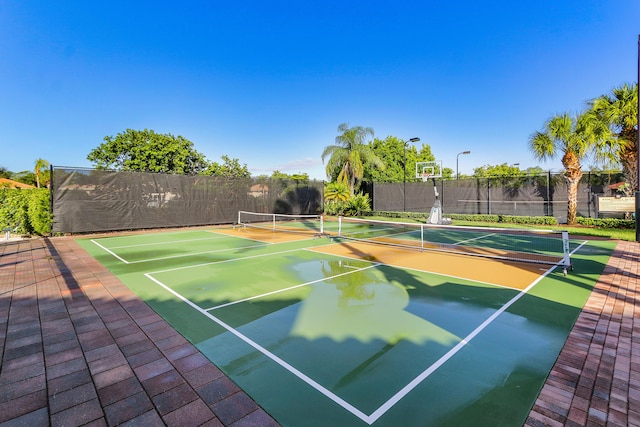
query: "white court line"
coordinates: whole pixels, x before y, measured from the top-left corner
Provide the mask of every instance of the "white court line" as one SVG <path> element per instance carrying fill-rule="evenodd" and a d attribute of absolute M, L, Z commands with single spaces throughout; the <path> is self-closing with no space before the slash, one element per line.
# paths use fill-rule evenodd
<path fill-rule="evenodd" d="M 492 233 L 485 235 L 476 237 L 474 238 L 467 239 L 459 242 L 454 243 L 453 245 L 459 245 L 476 240 L 482 239 L 488 237 L 495 235 L 497 233 Z"/>
<path fill-rule="evenodd" d="M 92 244 L 93 243 L 102 249 L 116 258 L 122 262 L 126 264 L 130 264 L 128 263 L 130 262 L 121 257 L 116 254 L 99 243 L 95 240 L 91 239 Z"/>
<path fill-rule="evenodd" d="M 272 295 L 302 287 L 308 286 L 312 284 L 321 282 L 362 271 L 378 266 L 380 263 L 361 268 L 348 266 L 355 269 L 354 270 L 339 274 L 322 278 L 316 280 L 293 286 L 277 290 L 262 294 L 241 299 L 205 309 L 205 311 L 209 311 L 218 309 L 233 305 L 252 300 Z"/>
<path fill-rule="evenodd" d="M 241 333 L 237 330 L 198 306 L 153 277 L 151 273 L 146 273 L 145 276 L 199 312 L 206 316 L 243 341 L 272 360 L 346 410 L 370 425 L 375 422 L 410 392 L 449 360 L 499 317 L 503 313 L 526 294 L 545 277 L 551 273 L 555 268 L 560 266 L 562 262 L 558 263 L 548 269 L 528 286 L 497 310 L 456 345 L 390 398 L 375 411 L 368 415 L 358 409 L 294 367 Z M 570 253 L 573 254 L 589 241 L 584 241 Z"/>
<path fill-rule="evenodd" d="M 367 423 L 368 416 L 343 399 L 333 393 L 288 363 L 268 350 L 224 322 L 198 306 L 194 303 L 187 299 L 147 273 L 145 276 L 190 306 L 222 327 L 285 369 L 348 411 Z"/>
<path fill-rule="evenodd" d="M 481 324 L 465 337 L 455 346 L 428 368 L 394 395 L 369 416 L 369 425 L 373 423 L 418 385 L 428 377 L 465 346 L 496 319 L 500 315 L 526 294 L 537 284 L 557 267 L 561 266 L 561 261 L 548 269 L 528 286 L 494 313 Z M 585 241 L 575 249 L 571 254 L 580 249 L 588 241 Z"/>
<path fill-rule="evenodd" d="M 371 261 L 365 260 L 356 256 L 351 256 L 343 254 L 339 256 L 349 259 L 372 263 L 376 263 L 383 266 L 394 268 L 400 268 L 404 270 L 414 271 L 424 273 L 461 280 L 480 284 L 489 285 L 489 286 L 515 290 L 520 291 L 520 288 L 512 287 L 494 283 L 458 276 L 421 269 L 413 267 L 404 266 L 400 266 L 392 264 L 385 263 L 377 261 Z M 306 248 L 305 250 L 312 252 L 321 253 L 325 252 L 317 252 L 311 248 Z"/>
<path fill-rule="evenodd" d="M 198 255 L 216 253 L 229 251 L 246 249 L 263 247 L 268 245 L 263 244 L 254 245 L 248 246 L 219 249 L 209 251 L 195 252 L 191 252 L 183 254 L 166 256 L 167 257 L 162 257 L 152 258 L 135 261 L 130 261 L 129 264 L 152 262 L 162 260 L 178 258 L 187 257 Z"/>
<path fill-rule="evenodd" d="M 154 274 L 163 273 L 181 270 L 211 265 L 238 261 L 243 260 L 263 257 L 305 250 L 301 248 L 296 248 L 294 249 L 286 250 L 277 252 L 273 252 L 264 254 L 253 255 L 242 257 L 238 257 L 231 259 L 216 261 L 186 266 L 151 272 L 148 274 Z"/>
<path fill-rule="evenodd" d="M 190 242 L 205 240 L 214 240 L 226 237 L 230 237 L 223 235 L 217 235 L 213 237 L 200 238 L 194 239 L 187 239 L 171 241 L 167 241 L 153 242 L 128 245 L 116 246 L 110 248 L 112 249 L 116 249 L 129 248 L 145 246 L 159 245 L 179 243 Z"/>

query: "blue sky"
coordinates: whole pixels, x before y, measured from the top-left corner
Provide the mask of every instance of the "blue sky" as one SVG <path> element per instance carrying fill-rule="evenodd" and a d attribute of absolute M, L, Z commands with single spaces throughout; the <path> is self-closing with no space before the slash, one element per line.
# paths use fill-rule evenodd
<path fill-rule="evenodd" d="M 312 178 L 325 179 L 321 155 L 323 148 L 334 143 L 339 123 L 372 127 L 376 137 L 420 138 L 445 165 L 455 170 L 457 153 L 469 149 L 472 154 L 460 157 L 460 173 L 472 173 L 474 167 L 510 163 L 560 170 L 560 160 L 539 164 L 528 151 L 528 135 L 541 128 L 548 117 L 561 112 L 577 113 L 587 101 L 625 82 L 636 82 L 640 5 L 639 0 L 473 1 L 464 2 L 347 0 L 265 1 L 240 0 L 232 1 L 82 1 L 0 0 L 0 165 L 14 172 L 31 169 L 39 156 L 59 166 L 92 166 L 85 156 L 107 137 L 131 128 L 185 136 L 212 162 L 225 154 L 247 165 L 253 175 L 269 174 L 274 170 L 290 173 L 307 172 Z"/>

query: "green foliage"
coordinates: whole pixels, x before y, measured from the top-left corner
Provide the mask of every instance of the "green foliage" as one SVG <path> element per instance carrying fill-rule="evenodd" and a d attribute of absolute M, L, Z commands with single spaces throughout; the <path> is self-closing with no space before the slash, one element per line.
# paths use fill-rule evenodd
<path fill-rule="evenodd" d="M 346 202 L 345 211 L 345 216 L 358 216 L 366 212 L 371 210 L 371 206 L 368 194 L 358 193 L 353 196 Z"/>
<path fill-rule="evenodd" d="M 13 228 L 18 226 L 17 232 L 21 234 L 29 234 L 44 235 L 50 233 L 52 219 L 49 207 L 49 191 L 45 189 L 17 190 L 16 189 L 0 189 L 0 226 L 3 228 Z"/>
<path fill-rule="evenodd" d="M 0 178 L 3 178 L 10 179 L 12 174 L 10 173 L 12 172 L 8 171 L 5 167 L 0 166 Z"/>
<path fill-rule="evenodd" d="M 344 201 L 340 200 L 329 200 L 324 203 L 324 210 L 325 214 L 333 216 L 360 216 L 364 215 L 371 210 L 371 206 L 369 196 L 365 194 L 359 193 L 350 197 L 349 199 Z"/>
<path fill-rule="evenodd" d="M 526 172 L 520 170 L 518 166 L 513 165 L 509 165 L 506 163 L 499 165 L 487 165 L 475 168 L 474 169 L 474 177 L 518 177 L 525 176 Z"/>
<path fill-rule="evenodd" d="M 325 201 L 337 201 L 346 202 L 350 198 L 349 189 L 345 183 L 337 182 L 327 183 L 324 190 L 324 197 Z"/>
<path fill-rule="evenodd" d="M 354 194 L 357 186 L 362 179 L 367 168 L 385 168 L 384 163 L 377 156 L 365 141 L 368 136 L 373 137 L 374 132 L 372 128 L 366 128 L 359 126 L 350 128 L 347 123 L 343 123 L 338 128 L 338 132 L 342 133 L 335 138 L 335 145 L 325 147 L 321 156 L 323 161 L 328 158 L 326 169 L 327 177 L 329 177 L 331 182 L 343 182 L 349 185 L 350 190 L 350 194 Z"/>
<path fill-rule="evenodd" d="M 246 164 L 240 166 L 239 159 L 233 159 L 223 154 L 221 157 L 223 161 L 222 165 L 216 162 L 211 163 L 206 169 L 199 174 L 204 175 L 238 178 L 249 178 L 251 175 Z"/>
<path fill-rule="evenodd" d="M 87 159 L 95 163 L 98 169 L 109 169 L 163 173 L 173 173 L 194 175 L 204 170 L 209 166 L 204 156 L 193 148 L 193 143 L 182 136 L 174 136 L 170 134 L 158 134 L 151 130 L 136 131 L 128 128 L 124 133 L 118 133 L 116 137 L 106 136 L 103 143 L 89 153 Z"/>
<path fill-rule="evenodd" d="M 40 189 L 43 183 L 47 188 L 50 183 L 50 176 L 49 167 L 50 163 L 46 160 L 39 157 L 35 162 L 34 167 L 34 172 L 36 179 L 36 187 Z"/>
<path fill-rule="evenodd" d="M 622 229 L 635 229 L 636 225 L 635 220 L 631 220 L 615 218 L 589 218 L 577 217 L 577 223 L 584 226 L 593 227 L 605 228 Z"/>
<path fill-rule="evenodd" d="M 432 161 L 436 160 L 431 151 L 431 147 L 427 144 L 422 144 L 419 151 L 415 146 L 396 137 L 389 136 L 383 140 L 375 138 L 369 145 L 378 158 L 382 160 L 385 165 L 384 169 L 366 166 L 363 180 L 377 182 L 405 182 L 415 182 L 415 168 L 416 162 Z M 406 154 L 406 164 L 405 162 L 405 153 Z M 406 171 L 404 167 L 405 163 L 406 165 Z"/>
<path fill-rule="evenodd" d="M 330 201 L 325 201 L 324 206 L 324 214 L 332 216 L 344 216 L 346 201 L 328 200 Z"/>
<path fill-rule="evenodd" d="M 11 173 L 10 179 L 27 184 L 35 186 L 36 184 L 36 179 L 35 174 L 31 171 L 21 171 L 19 172 Z"/>

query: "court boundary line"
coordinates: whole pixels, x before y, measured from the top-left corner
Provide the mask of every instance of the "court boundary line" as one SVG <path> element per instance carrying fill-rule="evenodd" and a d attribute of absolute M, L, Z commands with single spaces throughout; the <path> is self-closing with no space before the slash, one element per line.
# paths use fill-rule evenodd
<path fill-rule="evenodd" d="M 202 314 L 207 317 L 226 330 L 288 371 L 319 392 L 360 419 L 369 424 L 367 415 L 317 382 L 262 346 L 223 321 L 195 304 L 191 301 L 162 283 L 162 282 L 152 277 L 150 273 L 145 273 L 144 276 L 151 280 Z"/>
<path fill-rule="evenodd" d="M 371 424 L 381 417 L 399 401 L 457 353 L 486 328 L 498 317 L 525 295 L 544 278 L 549 275 L 552 271 L 561 266 L 561 262 L 559 262 L 547 269 L 544 273 L 497 310 L 444 355 L 394 395 L 369 416 L 373 420 Z M 584 241 L 570 253 L 573 254 L 589 241 Z"/>
<path fill-rule="evenodd" d="M 98 242 L 97 239 L 90 239 L 90 241 L 117 259 L 126 264 L 135 264 L 159 261 L 167 259 L 172 259 L 197 255 L 222 252 L 232 250 L 258 248 L 273 245 L 278 243 L 265 242 L 256 239 L 244 238 L 242 239 L 249 240 L 256 242 L 256 245 L 245 246 L 238 248 L 230 248 L 199 252 L 193 252 L 186 254 L 167 256 L 166 257 L 152 258 L 134 261 L 129 261 L 118 255 L 110 249 L 115 249 L 147 245 L 175 243 L 176 242 L 164 242 L 125 246 L 118 246 L 114 248 L 108 248 Z M 217 233 L 214 231 L 206 231 L 219 236 L 211 239 L 224 238 L 229 237 L 233 239 L 235 237 L 222 233 Z M 204 240 L 208 240 L 208 238 L 198 239 L 184 240 L 179 242 L 184 242 Z M 132 236 L 123 236 L 127 238 Z M 282 243 L 289 243 L 287 242 L 279 242 Z"/>
<path fill-rule="evenodd" d="M 154 273 L 145 273 L 144 276 L 160 286 L 202 314 L 209 318 L 229 332 L 267 357 L 349 412 L 356 416 L 369 425 L 374 423 L 414 389 L 454 356 L 500 316 L 554 270 L 562 265 L 559 262 L 550 267 L 542 274 L 525 288 L 520 291 L 464 337 L 454 346 L 426 369 L 394 394 L 369 415 L 360 410 L 287 362 L 223 321 L 172 289 L 151 275 Z M 574 249 L 572 255 L 589 242 L 584 241 Z M 382 263 L 373 263 L 368 268 L 372 268 L 379 265 L 387 265 Z"/>
<path fill-rule="evenodd" d="M 201 308 L 151 275 L 154 274 L 233 261 L 280 254 L 297 251 L 313 251 L 309 248 L 296 248 L 290 250 L 231 259 L 147 273 L 143 273 L 145 277 L 158 285 L 238 338 L 260 352 L 351 413 L 370 425 L 374 423 L 403 398 L 463 348 L 507 310 L 554 270 L 561 266 L 561 262 L 554 264 L 529 285 L 498 309 L 445 354 L 386 401 L 372 413 L 368 415 L 332 392 L 285 361 L 207 311 L 221 307 L 206 309 Z M 401 267 L 400 268 L 448 277 L 453 277 L 466 280 L 498 287 L 504 287 L 495 284 L 411 268 Z M 95 240 L 91 239 L 93 243 L 125 264 L 137 263 L 149 261 L 139 261 L 129 262 Z M 372 268 L 380 265 L 394 267 L 390 264 L 359 259 L 372 265 L 352 271 L 356 272 Z M 238 249 L 227 249 L 160 258 L 156 260 Z M 276 291 L 281 292 L 328 279 L 324 278 L 315 281 Z M 590 241 L 585 240 L 572 251 L 572 255 Z M 351 259 L 358 259 L 345 256 L 327 254 L 333 256 Z M 273 245 L 271 243 L 257 245 L 260 247 Z M 353 272 L 345 272 L 333 277 L 349 274 Z M 240 300 L 234 303 L 244 302 Z M 250 299 L 261 297 L 255 296 Z"/>

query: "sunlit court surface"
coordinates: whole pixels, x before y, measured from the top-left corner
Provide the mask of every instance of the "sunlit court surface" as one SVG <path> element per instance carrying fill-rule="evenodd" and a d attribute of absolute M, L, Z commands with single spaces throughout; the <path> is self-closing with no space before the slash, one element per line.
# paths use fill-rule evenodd
<path fill-rule="evenodd" d="M 425 244 L 423 228 L 380 234 L 378 225 L 307 220 L 298 225 L 302 230 L 272 230 L 267 220 L 265 227 L 220 227 L 78 239 L 79 243 L 179 331 L 283 426 L 523 425 L 579 313 L 613 249 L 613 242 L 569 239 L 572 267 L 565 276 L 561 256 L 554 262 L 523 260 L 439 250 L 440 244 Z M 528 244 L 524 235 L 486 233 L 464 238 L 479 248 L 481 239 L 488 251 L 511 254 L 510 241 L 517 247 Z M 463 246 L 452 240 L 467 230 L 444 229 L 427 231 L 441 234 L 446 245 Z M 388 238 L 414 240 L 420 235 L 420 245 L 391 243 Z M 354 240 L 344 230 L 364 233 Z"/>

